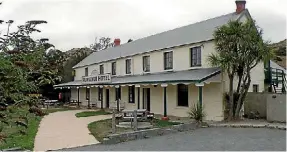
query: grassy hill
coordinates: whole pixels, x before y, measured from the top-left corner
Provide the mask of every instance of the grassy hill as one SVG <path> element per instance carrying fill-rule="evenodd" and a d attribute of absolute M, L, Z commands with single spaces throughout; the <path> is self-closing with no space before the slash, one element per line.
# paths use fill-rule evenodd
<path fill-rule="evenodd" d="M 279 65 L 285 68 L 286 70 L 286 40 L 287 42 L 286 38 L 285 40 L 283 40 L 277 43 L 270 44 L 270 47 L 274 50 L 275 56 L 273 60 L 274 61 Z"/>

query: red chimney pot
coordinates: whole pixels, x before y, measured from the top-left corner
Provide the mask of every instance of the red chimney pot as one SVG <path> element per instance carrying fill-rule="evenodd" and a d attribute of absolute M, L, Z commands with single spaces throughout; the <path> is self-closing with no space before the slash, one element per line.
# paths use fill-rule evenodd
<path fill-rule="evenodd" d="M 244 10 L 245 10 L 246 1 L 244 0 L 237 0 L 235 1 L 236 5 L 236 13 L 239 14 Z"/>
<path fill-rule="evenodd" d="M 116 38 L 114 41 L 115 46 L 119 46 L 121 41 L 120 39 Z"/>

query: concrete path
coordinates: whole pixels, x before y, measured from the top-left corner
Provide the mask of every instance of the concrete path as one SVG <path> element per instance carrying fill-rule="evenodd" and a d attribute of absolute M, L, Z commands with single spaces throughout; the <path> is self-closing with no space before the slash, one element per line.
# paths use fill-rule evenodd
<path fill-rule="evenodd" d="M 69 111 L 58 112 L 52 113 L 44 117 L 41 122 L 35 140 L 34 147 L 34 151 L 40 151 L 53 150 L 65 148 L 74 147 L 93 144 L 99 143 L 90 133 L 87 127 L 88 124 L 95 121 L 111 118 L 111 115 L 104 115 L 88 117 L 78 118 L 74 115 L 79 112 L 86 111 L 88 110 L 73 110 Z"/>

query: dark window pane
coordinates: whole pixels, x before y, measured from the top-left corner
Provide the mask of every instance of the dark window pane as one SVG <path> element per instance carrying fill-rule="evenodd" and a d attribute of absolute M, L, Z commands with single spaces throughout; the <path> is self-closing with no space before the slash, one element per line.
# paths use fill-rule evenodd
<path fill-rule="evenodd" d="M 183 106 L 188 107 L 188 86 L 183 84 L 178 84 L 177 87 L 177 91 L 178 95 L 177 93 L 178 102 L 178 106 Z"/>
<path fill-rule="evenodd" d="M 130 74 L 131 72 L 131 59 L 127 59 L 126 62 L 126 74 Z"/>
<path fill-rule="evenodd" d="M 164 52 L 164 70 L 172 69 L 173 67 L 173 52 Z"/>
<path fill-rule="evenodd" d="M 88 68 L 85 68 L 85 76 L 88 76 Z"/>
<path fill-rule="evenodd" d="M 104 66 L 102 65 L 100 65 L 100 74 L 104 74 Z"/>
<path fill-rule="evenodd" d="M 190 51 L 191 56 L 191 60 L 190 58 L 191 62 L 190 61 L 192 67 L 193 66 L 201 66 L 201 47 L 195 47 L 190 49 L 191 53 Z"/>
<path fill-rule="evenodd" d="M 115 88 L 115 90 L 116 94 L 115 92 L 116 98 L 115 97 L 116 100 L 121 99 L 121 87 L 117 88 Z"/>
<path fill-rule="evenodd" d="M 90 88 L 86 88 L 86 100 L 89 100 L 90 98 Z"/>
<path fill-rule="evenodd" d="M 258 84 L 254 84 L 253 87 L 253 92 L 258 92 L 259 85 Z"/>
<path fill-rule="evenodd" d="M 150 70 L 150 57 L 148 56 L 143 56 L 143 71 L 145 72 L 149 72 Z"/>
<path fill-rule="evenodd" d="M 102 99 L 103 95 L 103 88 L 98 88 L 98 100 L 101 101 L 102 101 L 103 97 Z"/>
<path fill-rule="evenodd" d="M 129 86 L 128 91 L 129 95 L 128 93 L 129 100 L 129 103 L 135 103 L 135 86 Z"/>
<path fill-rule="evenodd" d="M 112 65 L 112 75 L 116 75 L 116 62 L 113 62 Z"/>

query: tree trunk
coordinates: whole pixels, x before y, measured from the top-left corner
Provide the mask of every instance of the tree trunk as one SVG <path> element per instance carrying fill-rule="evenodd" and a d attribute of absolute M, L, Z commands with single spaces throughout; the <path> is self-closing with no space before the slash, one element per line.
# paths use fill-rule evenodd
<path fill-rule="evenodd" d="M 229 76 L 229 114 L 228 119 L 229 121 L 233 118 L 234 114 L 234 107 L 233 92 L 233 81 L 234 77 L 231 73 Z"/>
<path fill-rule="evenodd" d="M 242 79 L 243 75 L 244 74 L 239 74 L 238 77 L 238 83 L 236 91 L 236 93 L 239 93 Z"/>
<path fill-rule="evenodd" d="M 246 72 L 248 73 L 243 83 L 243 86 L 240 92 L 240 94 L 236 108 L 235 113 L 235 119 L 239 119 L 239 114 L 243 104 L 249 88 L 250 86 L 251 80 L 250 71 Z M 247 84 L 246 82 L 247 80 Z"/>

